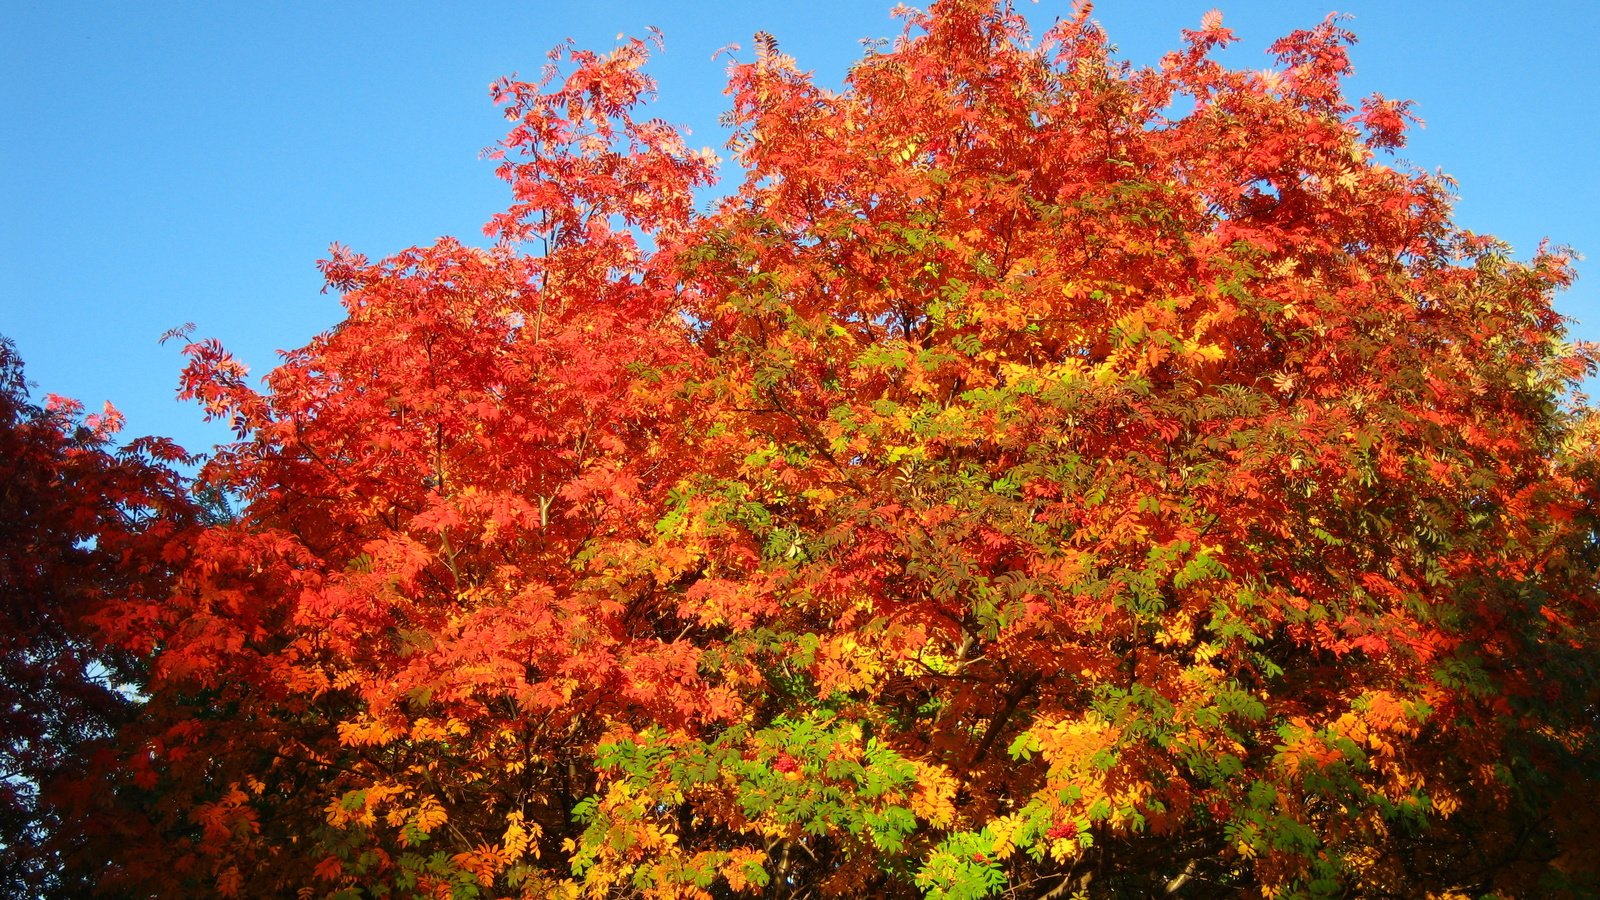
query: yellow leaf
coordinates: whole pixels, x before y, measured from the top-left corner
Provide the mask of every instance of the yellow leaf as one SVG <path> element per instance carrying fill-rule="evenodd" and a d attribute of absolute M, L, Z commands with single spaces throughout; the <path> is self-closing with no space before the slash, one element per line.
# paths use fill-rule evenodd
<path fill-rule="evenodd" d="M 941 766 L 927 765 L 913 761 L 918 775 L 916 788 L 911 796 L 909 805 L 915 815 L 939 827 L 947 827 L 954 820 L 955 812 L 953 804 L 957 783 L 948 770 Z"/>
<path fill-rule="evenodd" d="M 542 833 L 541 827 L 536 823 L 527 823 L 521 811 L 514 811 L 507 816 L 508 825 L 502 839 L 503 853 L 508 860 L 515 861 L 530 853 L 537 859 L 540 855 L 536 840 Z"/>
<path fill-rule="evenodd" d="M 445 823 L 448 817 L 446 811 L 435 799 L 430 797 L 425 799 L 420 803 L 412 820 L 417 829 L 425 833 L 429 833 Z"/>
<path fill-rule="evenodd" d="M 991 854 L 998 859 L 1004 859 L 1010 856 L 1015 848 L 1015 838 L 1023 824 L 1023 818 L 1017 814 L 1012 814 L 998 819 L 990 824 L 989 829 L 995 836 Z"/>

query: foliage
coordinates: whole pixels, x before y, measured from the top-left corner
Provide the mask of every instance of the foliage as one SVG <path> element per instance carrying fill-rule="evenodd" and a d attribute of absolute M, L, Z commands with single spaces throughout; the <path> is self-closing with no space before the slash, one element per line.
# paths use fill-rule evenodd
<path fill-rule="evenodd" d="M 30 401 L 22 366 L 10 341 L 0 338 L 0 701 L 0 894 L 19 898 L 77 895 L 94 874 L 79 864 L 106 849 L 94 842 L 105 833 L 97 805 L 111 798 L 94 796 L 96 757 L 136 709 L 125 689 L 143 677 L 137 657 L 108 646 L 93 622 L 112 598 L 135 596 L 156 601 L 164 589 L 159 547 L 194 517 L 194 507 L 170 464 L 183 461 L 180 450 L 161 440 L 136 441 L 118 453 L 110 445 L 121 419 L 112 407 L 86 417 L 77 403 L 51 395 L 43 409 Z"/>
<path fill-rule="evenodd" d="M 730 67 L 732 149 L 743 182 L 704 214 L 693 207 L 716 162 L 637 109 L 650 90 L 642 40 L 603 55 L 561 47 L 543 81 L 494 86 L 512 126 L 498 157 L 513 203 L 490 222 L 491 250 L 445 240 L 376 262 L 339 247 L 323 266 L 348 318 L 284 360 L 259 393 L 215 342 L 191 342 L 183 390 L 240 432 L 204 469 L 204 484 L 244 501 L 243 514 L 168 549 L 181 569 L 169 597 L 129 596 L 109 619 L 130 649 L 154 654 L 143 717 L 125 733 L 124 762 L 153 794 L 142 814 L 159 840 L 120 857 L 103 882 L 170 896 L 875 896 L 1418 895 L 1583 890 L 1596 745 L 1596 421 L 1565 398 L 1594 365 L 1590 350 L 1567 345 L 1550 297 L 1573 277 L 1568 253 L 1543 248 L 1529 263 L 1451 224 L 1448 184 L 1382 161 L 1404 142 L 1406 103 L 1342 96 L 1350 37 L 1335 18 L 1275 43 L 1273 69 L 1234 72 L 1209 57 L 1234 39 L 1215 12 L 1155 69 L 1117 63 L 1085 4 L 1033 44 L 1009 6 L 942 0 L 857 65 L 840 93 L 818 87 L 763 34 L 753 60 Z"/>

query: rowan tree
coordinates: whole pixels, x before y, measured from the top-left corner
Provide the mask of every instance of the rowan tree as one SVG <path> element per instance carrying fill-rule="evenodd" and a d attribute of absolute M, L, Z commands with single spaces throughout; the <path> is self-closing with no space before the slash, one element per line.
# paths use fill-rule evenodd
<path fill-rule="evenodd" d="M 643 119 L 645 41 L 602 54 L 560 47 L 544 80 L 494 86 L 511 124 L 499 165 L 514 202 L 488 225 L 491 250 L 446 240 L 375 263 L 339 247 L 323 267 L 349 314 L 254 388 L 215 342 L 190 343 L 184 391 L 240 430 L 201 477 L 245 502 L 240 519 L 186 540 L 174 595 L 122 610 L 154 660 L 148 706 L 130 756 L 161 801 L 152 818 L 167 842 L 117 870 L 124 883 L 235 896 L 1028 896 L 1372 896 L 1581 890 L 1596 739 L 1595 420 L 1571 393 L 1594 366 L 1590 349 L 1569 345 L 1551 297 L 1573 277 L 1570 253 L 1544 247 L 1528 262 L 1450 222 L 1450 185 L 1393 160 L 1411 116 L 1406 102 L 1342 95 L 1351 39 L 1336 17 L 1274 43 L 1272 69 L 1235 72 L 1210 57 L 1235 38 L 1214 12 L 1155 68 L 1117 62 L 1085 4 L 1034 42 L 1008 4 L 945 0 L 906 17 L 902 39 L 860 60 L 839 92 L 820 87 L 763 34 L 751 59 L 730 66 L 730 150 L 741 181 L 704 213 L 693 204 L 715 167 L 663 122 Z"/>

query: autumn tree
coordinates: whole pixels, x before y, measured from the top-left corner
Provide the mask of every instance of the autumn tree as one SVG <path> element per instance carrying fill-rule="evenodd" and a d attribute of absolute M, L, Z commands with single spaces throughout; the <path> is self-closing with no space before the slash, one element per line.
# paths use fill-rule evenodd
<path fill-rule="evenodd" d="M 142 440 L 118 450 L 112 443 L 121 421 L 114 409 L 86 416 L 78 403 L 51 395 L 43 408 L 32 401 L 14 345 L 0 337 L 0 627 L 0 895 L 22 898 L 79 896 L 95 882 L 94 864 L 83 857 L 104 852 L 93 840 L 100 827 L 94 820 L 110 797 L 90 798 L 104 784 L 96 779 L 96 755 L 108 751 L 114 733 L 134 717 L 137 705 L 127 690 L 143 678 L 139 659 L 110 645 L 94 622 L 110 602 L 136 597 L 157 601 L 164 591 L 159 549 L 167 536 L 194 519 L 195 509 L 173 467 L 184 454 L 165 441 Z"/>
<path fill-rule="evenodd" d="M 240 431 L 201 477 L 245 502 L 243 515 L 171 548 L 183 571 L 171 597 L 121 607 L 129 648 L 154 655 L 148 704 L 123 753 L 153 793 L 156 842 L 121 857 L 105 883 L 230 896 L 1151 896 L 1372 896 L 1581 890 L 1596 738 L 1596 424 L 1571 393 L 1594 365 L 1589 349 L 1568 345 L 1551 296 L 1573 278 L 1570 254 L 1543 247 L 1529 262 L 1451 224 L 1449 185 L 1394 161 L 1411 117 L 1406 102 L 1343 96 L 1351 37 L 1335 18 L 1276 42 L 1272 69 L 1234 72 L 1210 57 L 1235 38 L 1213 12 L 1153 69 L 1117 62 L 1085 3 L 1035 42 L 1007 4 L 945 0 L 906 16 L 902 39 L 858 62 L 840 92 L 818 86 L 767 36 L 729 72 L 736 186 L 703 214 L 692 203 L 715 169 L 668 125 L 640 117 L 647 43 L 629 40 L 607 55 L 561 47 L 544 80 L 494 86 L 512 126 L 500 152 L 513 203 L 489 224 L 490 250 L 446 240 L 375 262 L 338 247 L 323 268 L 349 314 L 254 387 L 221 346 L 191 342 L 183 390 Z"/>

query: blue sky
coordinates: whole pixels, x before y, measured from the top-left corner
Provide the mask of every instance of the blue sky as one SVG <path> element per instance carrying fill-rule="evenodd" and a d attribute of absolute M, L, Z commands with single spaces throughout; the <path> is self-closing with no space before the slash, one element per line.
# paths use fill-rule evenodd
<path fill-rule="evenodd" d="M 261 375 L 270 369 L 280 348 L 298 347 L 339 318 L 337 299 L 323 294 L 314 263 L 337 240 L 375 258 L 447 234 L 472 239 L 506 196 L 478 151 L 498 139 L 502 122 L 487 99 L 487 84 L 504 73 L 537 74 L 547 49 L 567 36 L 596 49 L 655 24 L 666 33 L 667 47 L 650 68 L 660 82 L 659 116 L 692 128 L 691 144 L 719 148 L 724 61 L 711 61 L 713 51 L 764 28 L 823 83 L 838 84 L 864 38 L 897 34 L 885 0 L 815 0 L 805 3 L 507 2 L 99 2 L 4 0 L 0 73 L 0 332 L 15 340 L 39 389 L 77 397 L 94 407 L 108 398 L 129 416 L 127 437 L 155 432 L 201 450 L 227 433 L 172 397 L 182 358 L 156 338 L 169 328 L 193 321 L 200 336 L 217 336 Z M 1505 3 L 1371 0 L 1222 2 L 1225 21 L 1245 39 L 1222 58 L 1231 65 L 1260 69 L 1270 40 L 1338 9 L 1354 16 L 1356 76 L 1350 90 L 1413 99 L 1426 124 L 1402 156 L 1418 166 L 1448 172 L 1460 181 L 1459 224 L 1505 238 L 1525 258 L 1544 236 L 1594 256 L 1560 304 L 1584 339 L 1600 339 L 1600 151 L 1599 1 L 1545 2 L 1517 9 Z M 1095 12 L 1127 59 L 1153 63 L 1216 0 L 1102 0 Z M 1021 6 L 1039 26 L 1069 12 L 1068 0 Z"/>

